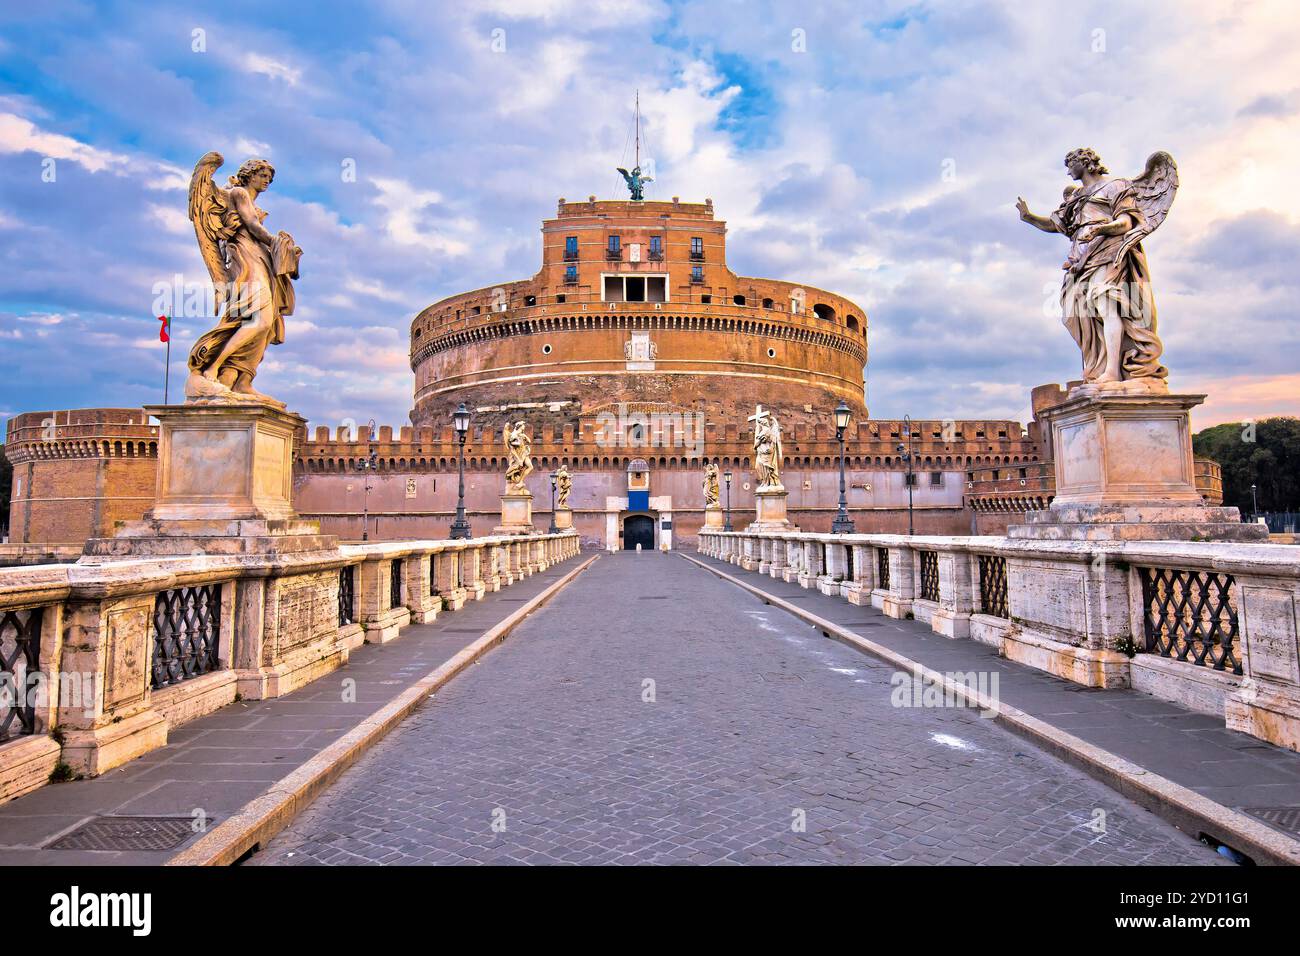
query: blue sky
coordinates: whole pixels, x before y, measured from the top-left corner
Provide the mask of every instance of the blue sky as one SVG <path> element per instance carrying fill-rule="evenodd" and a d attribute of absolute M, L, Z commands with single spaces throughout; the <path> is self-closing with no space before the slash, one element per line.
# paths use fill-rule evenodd
<path fill-rule="evenodd" d="M 1015 197 L 1048 212 L 1066 183 L 1061 162 L 1070 147 L 1093 145 L 1116 175 L 1136 175 L 1150 151 L 1167 149 L 1178 159 L 1183 184 L 1169 220 L 1147 244 L 1173 389 L 1210 394 L 1195 424 L 1299 412 L 1300 201 L 1292 172 L 1300 150 L 1300 17 L 1287 2 L 1001 3 L 659 3 L 652 0 L 319 3 L 77 3 L 48 0 L 0 11 L 0 419 L 24 410 L 159 402 L 165 365 L 152 310 L 157 283 L 206 281 L 184 208 L 192 164 L 210 148 L 228 157 L 223 176 L 249 155 L 266 155 L 278 172 L 261 205 L 305 250 L 298 309 L 257 383 L 320 425 L 350 419 L 402 425 L 412 404 L 406 328 L 423 306 L 456 292 L 532 275 L 541 260 L 538 227 L 560 197 L 617 196 L 634 94 L 638 87 L 657 175 L 648 198 L 710 199 L 729 226 L 730 265 L 739 273 L 800 281 L 849 295 L 869 317 L 868 398 L 873 417 L 1027 417 L 1030 387 L 1078 376 L 1078 358 L 1054 304 L 1064 243 L 1017 222 Z M 186 351 L 206 319 L 177 318 L 172 353 L 173 398 L 179 395 Z"/>

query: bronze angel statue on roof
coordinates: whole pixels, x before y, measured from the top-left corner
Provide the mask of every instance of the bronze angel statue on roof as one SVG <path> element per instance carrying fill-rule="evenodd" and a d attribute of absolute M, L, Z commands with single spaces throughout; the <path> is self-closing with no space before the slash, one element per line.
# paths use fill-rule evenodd
<path fill-rule="evenodd" d="M 1167 392 L 1167 370 L 1159 361 L 1163 347 L 1158 335 L 1150 274 L 1142 241 L 1164 222 L 1178 187 L 1177 166 L 1168 152 L 1152 153 L 1142 174 L 1134 179 L 1106 178 L 1108 171 L 1094 150 L 1082 147 L 1067 154 L 1064 165 L 1077 184 L 1068 187 L 1058 208 L 1049 216 L 1033 215 L 1022 197 L 1016 203 L 1022 220 L 1043 231 L 1060 233 L 1071 240 L 1061 291 L 1063 320 L 1082 353 L 1085 391 Z"/>
<path fill-rule="evenodd" d="M 652 177 L 644 176 L 638 164 L 631 172 L 621 167 L 615 168 L 623 177 L 630 191 L 632 201 L 644 201 L 644 185 L 654 181 Z"/>
<path fill-rule="evenodd" d="M 204 155 L 196 165 L 190 184 L 188 213 L 215 290 L 217 325 L 198 339 L 190 353 L 186 397 L 189 402 L 222 403 L 252 401 L 284 407 L 281 403 L 253 389 L 251 385 L 268 346 L 284 342 L 284 317 L 293 314 L 295 302 L 292 280 L 297 278 L 301 250 L 287 232 L 272 234 L 262 225 L 267 214 L 255 205 L 258 195 L 269 187 L 276 171 L 266 159 L 248 159 L 222 189 L 213 182 L 212 175 L 225 161 L 215 150 Z"/>

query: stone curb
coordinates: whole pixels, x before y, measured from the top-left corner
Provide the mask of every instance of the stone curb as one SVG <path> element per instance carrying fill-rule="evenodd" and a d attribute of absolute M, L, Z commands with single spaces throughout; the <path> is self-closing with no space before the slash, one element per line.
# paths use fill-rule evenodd
<path fill-rule="evenodd" d="M 1205 833 L 1252 857 L 1256 862 L 1271 865 L 1300 865 L 1300 843 L 1264 824 L 1047 723 L 1008 704 L 998 702 L 907 657 L 694 558 L 678 552 L 686 560 L 821 629 L 827 636 L 909 672 L 920 673 L 922 678 L 992 718 L 1021 737 L 1025 737 L 1190 835 Z"/>
<path fill-rule="evenodd" d="M 371 715 L 338 740 L 276 783 L 202 838 L 167 861 L 165 866 L 220 866 L 233 864 L 254 847 L 263 845 L 287 825 L 364 754 L 410 714 L 435 691 L 505 638 L 524 618 L 544 604 L 600 557 L 598 553 L 585 561 Z"/>

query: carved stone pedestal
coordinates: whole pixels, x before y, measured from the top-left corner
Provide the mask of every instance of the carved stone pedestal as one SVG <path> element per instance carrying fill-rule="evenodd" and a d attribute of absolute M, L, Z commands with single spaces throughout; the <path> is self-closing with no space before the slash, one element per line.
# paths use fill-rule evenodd
<path fill-rule="evenodd" d="M 756 511 L 756 520 L 750 524 L 746 530 L 758 532 L 775 531 L 790 531 L 797 530 L 787 518 L 787 499 L 788 493 L 783 487 L 761 486 L 755 491 Z"/>
<path fill-rule="evenodd" d="M 704 528 L 708 530 L 721 530 L 724 526 L 724 517 L 721 505 L 706 505 L 704 513 Z"/>
<path fill-rule="evenodd" d="M 146 406 L 145 411 L 160 420 L 156 500 L 141 520 L 120 523 L 113 538 L 89 539 L 82 562 L 95 563 L 102 559 L 185 554 L 283 554 L 335 550 L 337 538 L 319 533 L 319 522 L 299 519 L 291 504 L 294 434 L 307 423 L 302 417 L 261 403 L 165 406 Z"/>
<path fill-rule="evenodd" d="M 572 510 L 566 507 L 557 507 L 555 514 L 555 525 L 558 531 L 563 531 L 570 530 L 573 526 Z"/>
<path fill-rule="evenodd" d="M 1048 510 L 1027 512 L 1024 524 L 1008 528 L 1008 537 L 1044 540 L 1190 540 L 1257 541 L 1267 537 L 1264 526 L 1242 524 L 1237 509 L 1205 506 L 1195 486 L 1189 410 L 1202 402 L 1204 395 L 1141 394 L 1085 389 L 1074 389 L 1065 402 L 1044 412 L 1050 428 L 1057 495 Z"/>
<path fill-rule="evenodd" d="M 502 523 L 494 529 L 493 534 L 532 534 L 536 532 L 532 522 L 532 512 L 531 507 L 533 496 L 528 490 L 510 489 L 501 496 L 501 505 Z"/>

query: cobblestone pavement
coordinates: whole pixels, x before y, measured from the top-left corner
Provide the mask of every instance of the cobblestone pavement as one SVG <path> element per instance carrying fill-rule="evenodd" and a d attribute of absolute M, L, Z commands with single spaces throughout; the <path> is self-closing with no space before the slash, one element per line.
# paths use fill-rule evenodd
<path fill-rule="evenodd" d="M 496 650 L 454 681 L 360 761 L 248 864 L 852 863 L 1221 864 L 1222 858 L 1107 788 L 966 709 L 894 707 L 893 669 L 821 636 L 819 632 L 674 555 L 625 553 L 604 556 Z"/>

